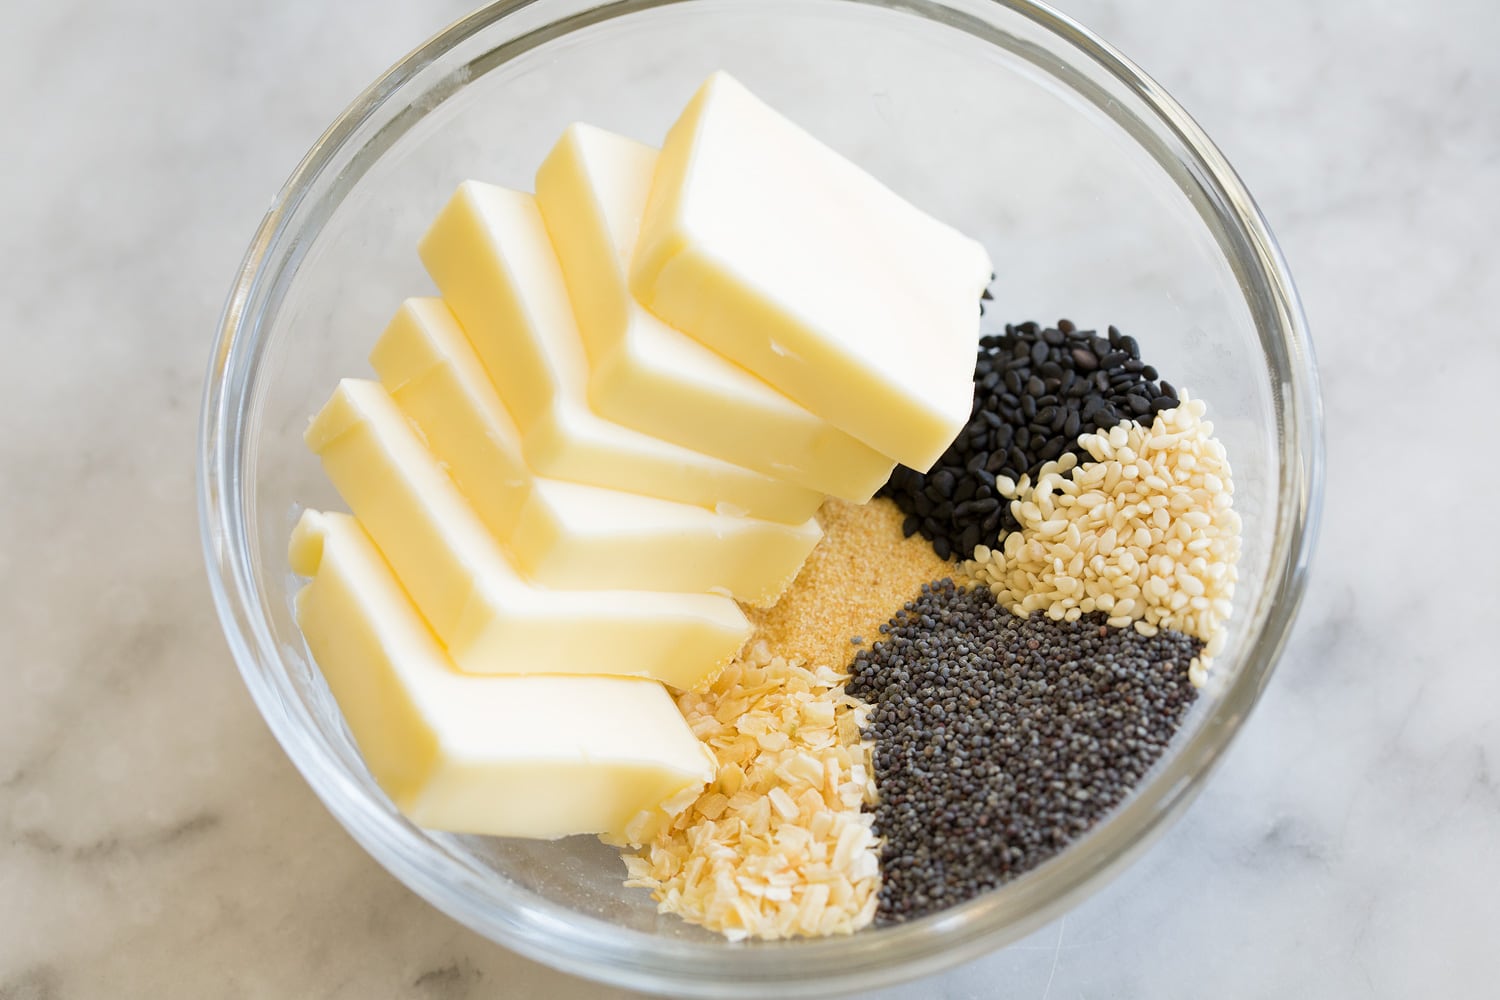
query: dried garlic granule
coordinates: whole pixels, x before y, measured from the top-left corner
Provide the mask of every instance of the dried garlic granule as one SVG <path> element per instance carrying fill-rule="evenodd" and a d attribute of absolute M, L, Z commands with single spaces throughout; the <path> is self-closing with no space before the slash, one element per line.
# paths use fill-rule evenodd
<path fill-rule="evenodd" d="M 920 593 L 921 586 L 955 574 L 955 564 L 936 555 L 931 545 L 920 536 L 905 537 L 902 533 L 903 514 L 893 501 L 880 497 L 862 505 L 829 498 L 817 515 L 825 534 L 791 585 L 772 609 L 745 609 L 755 629 L 754 637 L 765 640 L 774 654 L 805 663 L 846 667 L 859 646 L 867 646 L 879 638 L 878 628 Z"/>
<path fill-rule="evenodd" d="M 1205 641 L 1203 656 L 1191 664 L 1190 677 L 1196 686 L 1205 680 L 1210 659 L 1222 650 L 1237 577 L 1241 523 L 1232 506 L 1233 484 L 1225 451 L 1205 417 L 1205 404 L 1183 392 L 1178 407 L 1158 413 L 1149 428 L 1126 420 L 1105 432 L 1081 435 L 1079 441 L 1092 460 L 1078 464 L 1072 453 L 1042 468 L 1037 483 L 1000 484 L 1020 528 L 1008 534 L 998 551 L 980 546 L 961 572 L 990 587 L 999 602 L 1019 616 L 1044 609 L 1052 619 L 1072 621 L 1093 610 L 1108 612 L 1110 626 L 1132 626 L 1144 636 L 1168 627 Z"/>
<path fill-rule="evenodd" d="M 866 707 L 843 693 L 848 672 L 826 666 L 809 668 L 774 654 L 762 639 L 729 666 L 706 692 L 681 693 L 677 701 L 691 727 L 718 758 L 717 780 L 634 855 L 626 855 L 627 886 L 650 888 L 661 912 L 674 914 L 735 939 L 847 934 L 872 922 L 877 902 L 879 867 L 871 815 L 862 806 L 875 801 L 869 747 L 859 740 Z"/>

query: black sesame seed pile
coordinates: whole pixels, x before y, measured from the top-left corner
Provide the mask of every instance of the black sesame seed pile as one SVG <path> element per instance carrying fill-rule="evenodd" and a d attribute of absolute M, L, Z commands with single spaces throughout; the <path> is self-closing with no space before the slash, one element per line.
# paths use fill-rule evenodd
<path fill-rule="evenodd" d="M 874 810 L 874 833 L 884 838 L 877 923 L 898 923 L 963 901 L 1033 868 L 1075 839 L 1121 800 L 1162 754 L 1195 695 L 1187 667 L 1203 644 L 1167 629 L 1148 639 L 1129 629 L 1109 629 L 1097 613 L 1073 623 L 1053 622 L 1040 611 L 1023 620 L 997 605 L 987 588 L 963 589 L 946 580 L 930 585 L 882 630 L 882 639 L 854 659 L 848 691 L 872 705 L 865 734 L 874 741 L 874 768 L 879 801 Z"/>
<path fill-rule="evenodd" d="M 1157 412 L 1177 406 L 1177 391 L 1142 360 L 1136 340 L 1109 326 L 1106 336 L 1079 329 L 1066 319 L 1047 329 L 1032 322 L 1006 326 L 1005 333 L 981 338 L 975 369 L 975 397 L 969 423 L 927 474 L 899 465 L 881 491 L 908 514 L 903 529 L 908 536 L 920 530 L 941 558 L 968 558 L 980 542 L 995 547 L 1004 533 L 1014 527 L 1008 506 L 995 489 L 997 475 L 1017 481 L 1025 474 L 1035 480 L 1042 465 L 1069 452 L 1087 458 L 1077 444 L 1078 435 L 1108 428 L 1127 418 L 1149 422 Z"/>

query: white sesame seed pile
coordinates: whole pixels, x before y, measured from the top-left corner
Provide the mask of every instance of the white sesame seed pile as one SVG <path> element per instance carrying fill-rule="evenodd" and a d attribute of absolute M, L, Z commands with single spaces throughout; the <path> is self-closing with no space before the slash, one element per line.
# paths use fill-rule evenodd
<path fill-rule="evenodd" d="M 1205 404 L 1183 392 L 1179 407 L 1158 413 L 1149 428 L 1129 420 L 1078 440 L 1092 460 L 1080 463 L 1071 453 L 1041 468 L 1037 482 L 997 483 L 1020 527 L 1006 536 L 1000 550 L 979 546 L 963 572 L 990 587 L 998 602 L 1020 617 L 1040 609 L 1056 620 L 1074 621 L 1093 610 L 1107 612 L 1111 627 L 1132 627 L 1146 637 L 1165 627 L 1202 639 L 1205 653 L 1190 668 L 1193 684 L 1203 684 L 1210 660 L 1224 648 L 1224 624 L 1231 612 L 1240 548 L 1240 518 L 1232 507 L 1233 486 L 1225 451 L 1205 417 Z"/>
<path fill-rule="evenodd" d="M 875 916 L 880 877 L 872 814 L 861 810 L 875 799 L 869 746 L 859 738 L 868 708 L 843 692 L 848 671 L 825 666 L 809 667 L 773 654 L 765 641 L 757 641 L 704 692 L 683 693 L 677 701 L 692 729 L 719 760 L 716 781 L 652 837 L 636 855 L 626 854 L 627 886 L 650 888 L 661 912 L 675 914 L 735 940 L 848 934 L 869 924 Z"/>

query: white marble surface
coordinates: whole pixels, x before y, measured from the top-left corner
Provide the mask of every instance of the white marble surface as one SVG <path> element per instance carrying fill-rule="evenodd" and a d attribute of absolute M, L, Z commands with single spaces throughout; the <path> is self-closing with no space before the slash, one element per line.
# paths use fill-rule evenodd
<path fill-rule="evenodd" d="M 621 995 L 526 962 L 456 926 L 384 874 L 330 819 L 272 741 L 236 676 L 209 605 L 198 548 L 191 467 L 200 378 L 221 297 L 264 206 L 309 142 L 369 78 L 463 9 L 463 0 L 21 2 L 8 5 L 0 40 L 0 188 L 5 200 L 0 235 L 0 649 L 0 1000 L 68 1000 L 85 997 L 608 997 Z M 1150 70 L 1213 134 L 1258 196 L 1299 278 L 1322 362 L 1328 418 L 1328 500 L 1321 552 L 1305 609 L 1278 676 L 1221 771 L 1184 820 L 1135 867 L 1089 902 L 1014 948 L 881 997 L 1382 997 L 1494 995 L 1494 944 L 1500 925 L 1500 663 L 1492 633 L 1500 579 L 1500 538 L 1489 523 L 1500 480 L 1486 443 L 1497 413 L 1500 186 L 1500 9 L 1482 0 L 1202 3 L 1191 0 L 1070 0 L 1063 5 Z"/>

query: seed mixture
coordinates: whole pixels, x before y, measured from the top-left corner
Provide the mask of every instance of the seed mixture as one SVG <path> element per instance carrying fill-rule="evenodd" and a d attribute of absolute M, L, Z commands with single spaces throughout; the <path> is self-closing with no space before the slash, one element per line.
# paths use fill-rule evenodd
<path fill-rule="evenodd" d="M 1023 477 L 1037 478 L 1043 464 L 1070 454 L 1084 458 L 1078 435 L 1114 426 L 1123 419 L 1145 419 L 1177 404 L 1176 390 L 1141 360 L 1138 342 L 1111 326 L 1104 337 L 1078 328 L 1066 319 L 1046 329 L 1033 322 L 1005 326 L 1005 334 L 982 337 L 975 368 L 975 396 L 971 418 L 949 449 L 926 474 L 900 466 L 880 493 L 893 499 L 907 516 L 903 526 L 907 534 L 921 532 L 943 558 L 967 558 L 979 544 L 995 546 L 1002 532 L 1017 528 L 1003 500 Z"/>
<path fill-rule="evenodd" d="M 1180 392 L 1142 361 L 1137 342 L 1111 326 L 1103 337 L 1062 320 L 1053 328 L 1023 322 L 979 343 L 973 413 L 965 430 L 928 474 L 900 467 L 869 505 L 829 500 L 818 514 L 826 535 L 775 607 L 745 610 L 756 629 L 750 646 L 707 691 L 679 697 L 683 715 L 720 761 L 717 780 L 690 801 L 674 802 L 636 832 L 647 845 L 626 857 L 630 884 L 651 889 L 660 909 L 738 939 L 823 935 L 915 919 L 967 900 L 1045 862 L 1114 809 L 1164 753 L 1223 644 L 1236 581 L 1241 529 L 1227 456 L 1200 401 Z"/>
<path fill-rule="evenodd" d="M 1073 621 L 1096 610 L 1107 613 L 1110 627 L 1133 627 L 1147 637 L 1164 628 L 1182 632 L 1206 642 L 1203 657 L 1192 662 L 1194 684 L 1204 682 L 1207 660 L 1222 650 L 1235 587 L 1241 522 L 1232 506 L 1233 482 L 1223 445 L 1213 438 L 1204 403 L 1184 393 L 1179 406 L 1158 413 L 1149 428 L 1127 420 L 1103 433 L 1084 435 L 1078 439 L 1090 461 L 1074 466 L 1071 454 L 1044 467 L 1034 487 L 1024 482 L 1009 505 L 1020 529 L 1009 534 L 1000 549 L 977 548 L 966 573 L 992 589 L 997 600 L 1018 616 L 1041 610 L 1052 618 Z"/>
<path fill-rule="evenodd" d="M 1122 800 L 1161 755 L 1195 696 L 1186 665 L 1201 649 L 1200 641 L 1165 629 L 1151 636 L 1109 627 L 1100 613 L 1061 623 L 1039 613 L 1023 618 L 1011 614 L 984 588 L 960 588 L 946 581 L 928 588 L 891 622 L 880 642 L 854 659 L 849 692 L 872 704 L 866 733 L 875 743 L 875 833 L 883 839 L 877 922 L 898 923 L 963 901 L 1035 866 L 1067 845 Z"/>

